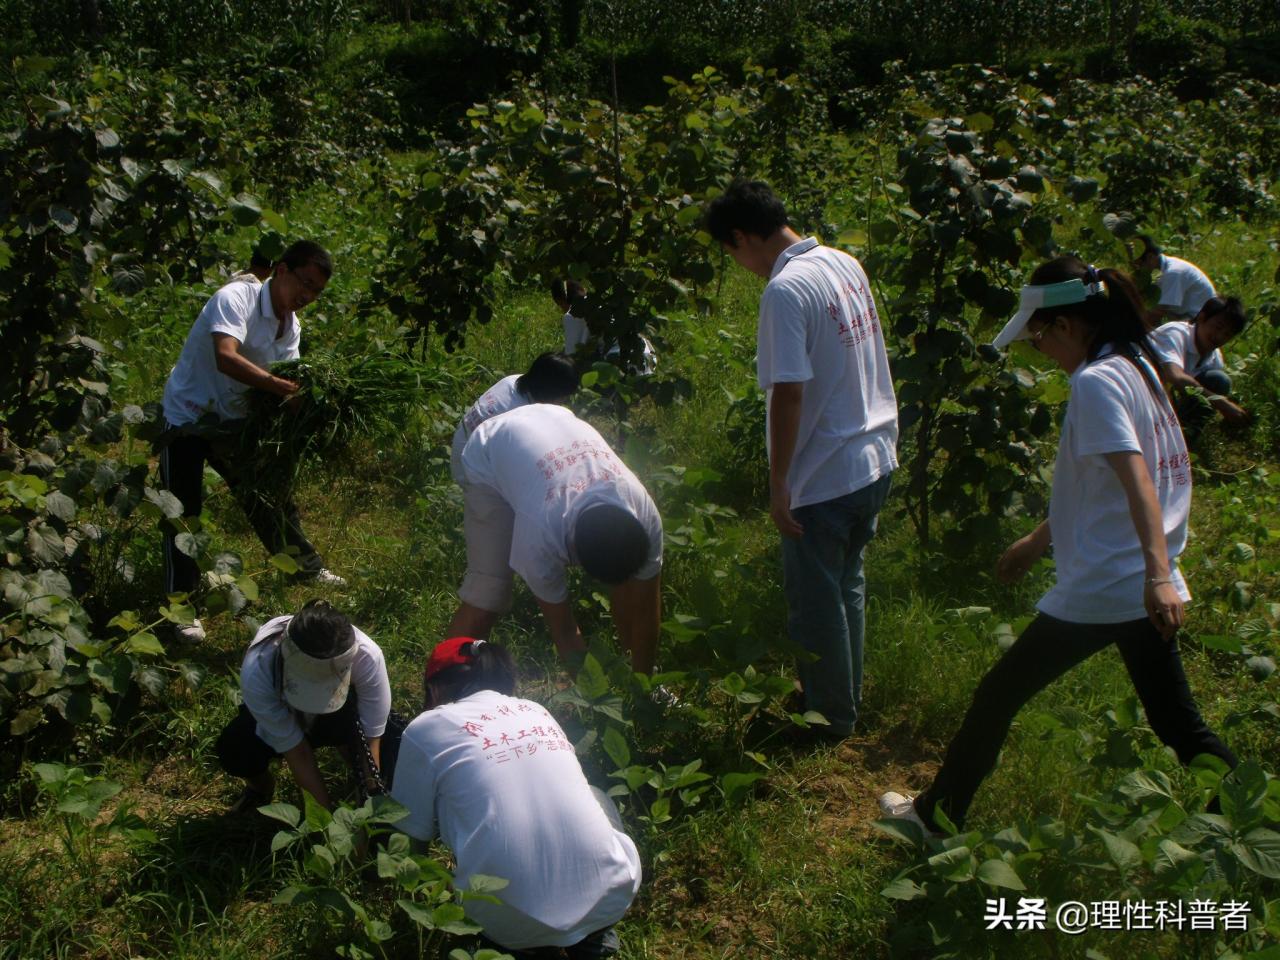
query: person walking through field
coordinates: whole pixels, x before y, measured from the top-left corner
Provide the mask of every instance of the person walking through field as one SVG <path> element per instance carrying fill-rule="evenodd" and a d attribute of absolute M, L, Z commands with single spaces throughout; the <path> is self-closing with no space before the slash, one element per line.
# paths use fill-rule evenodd
<path fill-rule="evenodd" d="M 518 573 L 533 592 L 560 656 L 570 661 L 586 647 L 571 608 L 566 572 L 573 564 L 608 586 L 611 611 L 621 645 L 630 655 L 634 672 L 652 673 L 656 656 L 660 619 L 660 577 L 663 541 L 662 520 L 649 493 L 593 427 L 560 405 L 536 403 L 517 407 L 483 421 L 472 431 L 461 453 L 467 569 L 459 591 L 460 604 L 448 628 L 448 635 L 486 638 L 500 615 L 512 606 L 513 573 Z"/>
<path fill-rule="evenodd" d="M 767 432 L 771 516 L 781 535 L 789 637 L 811 655 L 797 666 L 807 708 L 825 715 L 829 737 L 845 738 L 853 731 L 862 697 L 865 618 L 864 552 L 875 531 L 897 464 L 897 409 L 882 327 L 866 273 L 856 258 L 795 233 L 781 200 L 763 182 L 738 180 L 710 203 L 704 220 L 709 233 L 740 266 L 768 281 L 760 300 L 757 339 L 757 381 L 767 393 Z"/>
<path fill-rule="evenodd" d="M 928 831 L 938 830 L 937 810 L 961 827 L 978 786 L 994 766 L 1015 715 L 1029 699 L 1083 660 L 1115 644 L 1157 736 L 1186 764 L 1201 753 L 1213 754 L 1234 768 L 1237 758 L 1203 721 L 1185 676 L 1176 639 L 1190 595 L 1176 561 L 1185 546 L 1191 498 L 1190 460 L 1178 419 L 1158 378 L 1137 291 L 1127 276 L 1115 270 L 1097 270 L 1073 257 L 1062 257 L 1038 267 L 1021 293 L 1020 308 L 994 341 L 998 348 L 1022 339 L 1070 375 L 1070 392 L 1055 464 L 1048 519 L 1008 548 L 997 564 L 996 574 L 1005 584 L 1017 581 L 1053 546 L 1057 581 L 1038 603 L 1039 613 L 984 678 L 931 786 L 917 798 L 890 791 L 879 799 L 885 815 L 914 821 Z"/>
<path fill-rule="evenodd" d="M 629 908 L 641 883 L 641 863 L 635 844 L 625 831 L 613 800 L 587 781 L 572 745 L 554 717 L 541 704 L 515 696 L 515 668 L 509 652 L 494 643 L 467 637 L 451 637 L 435 647 L 425 667 L 425 710 L 405 729 L 391 796 L 409 811 L 394 827 L 420 842 L 439 836 L 456 857 L 456 886 L 465 890 L 477 873 L 509 881 L 492 903 L 481 897 L 462 901 L 468 917 L 483 928 L 486 947 L 497 947 L 521 960 L 560 958 L 587 960 L 615 955 L 620 945 L 614 926 Z"/>
<path fill-rule="evenodd" d="M 160 457 L 161 482 L 182 502 L 184 519 L 199 518 L 203 504 L 203 474 L 206 463 L 224 478 L 269 553 L 294 552 L 300 578 L 340 586 L 346 581 L 325 568 L 320 556 L 304 534 L 296 505 L 277 491 L 263 488 L 245 465 L 248 459 L 238 425 L 247 416 L 247 392 L 255 388 L 287 400 L 298 391 L 298 384 L 270 373 L 271 363 L 299 358 L 300 326 L 297 313 L 320 296 L 332 273 L 330 254 L 312 241 L 298 241 L 285 250 L 266 283 L 250 273 L 241 274 L 214 293 L 195 320 L 163 390 L 163 409 L 166 426 Z M 167 528 L 164 537 L 165 592 L 190 592 L 198 586 L 200 573 L 196 561 L 177 547 L 175 529 Z M 205 637 L 199 620 L 178 626 L 179 638 L 194 642 Z"/>

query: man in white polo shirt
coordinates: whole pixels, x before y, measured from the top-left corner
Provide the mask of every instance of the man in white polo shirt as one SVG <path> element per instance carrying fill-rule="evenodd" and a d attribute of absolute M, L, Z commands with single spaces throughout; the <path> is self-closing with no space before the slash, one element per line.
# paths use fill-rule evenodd
<path fill-rule="evenodd" d="M 739 265 L 768 281 L 759 305 L 757 370 L 760 385 L 767 393 L 767 436 L 770 467 L 770 513 L 782 536 L 784 574 L 791 640 L 814 656 L 798 665 L 807 708 L 825 715 L 829 737 L 844 738 L 853 731 L 861 698 L 865 593 L 863 556 L 888 493 L 896 460 L 897 410 L 881 324 L 864 269 L 853 257 L 800 236 L 790 227 L 784 205 L 764 182 L 737 180 L 707 207 L 706 229 Z"/>
<path fill-rule="evenodd" d="M 1151 271 L 1158 270 L 1160 274 L 1155 283 L 1160 292 L 1159 304 L 1147 312 L 1148 323 L 1157 324 L 1169 319 L 1190 320 L 1198 315 L 1207 300 L 1217 295 L 1213 284 L 1200 268 L 1188 261 L 1164 254 L 1159 246 L 1149 236 L 1141 235 L 1137 238 L 1143 243 L 1144 249 L 1134 262 L 1135 270 Z"/>
<path fill-rule="evenodd" d="M 619 639 L 636 673 L 653 671 L 660 619 L 661 517 L 644 487 L 593 427 L 559 405 L 534 403 L 499 414 L 475 427 L 462 451 L 467 571 L 459 591 L 460 604 L 446 635 L 485 638 L 500 615 L 511 607 L 513 572 L 519 574 L 533 592 L 561 657 L 570 657 L 586 647 L 572 613 L 565 568 L 575 564 L 610 587 L 610 604 Z"/>
<path fill-rule="evenodd" d="M 299 357 L 300 327 L 296 313 L 317 299 L 332 274 L 331 258 L 321 246 L 309 241 L 297 241 L 286 250 L 264 284 L 251 273 L 242 274 L 218 290 L 206 303 L 191 329 L 165 385 L 163 399 L 167 441 L 159 457 L 164 486 L 182 502 L 184 519 L 199 517 L 203 502 L 203 470 L 207 463 L 226 480 L 264 546 L 273 554 L 293 548 L 302 578 L 341 586 L 343 579 L 325 569 L 319 555 L 303 533 L 295 504 L 258 487 L 245 471 L 236 424 L 247 415 L 247 393 L 252 387 L 287 399 L 298 390 L 297 384 L 269 373 L 270 364 Z M 193 591 L 200 581 L 196 562 L 176 547 L 176 529 L 167 529 L 164 538 L 165 589 L 168 593 Z M 180 638 L 193 641 L 205 636 L 200 622 L 179 626 Z"/>

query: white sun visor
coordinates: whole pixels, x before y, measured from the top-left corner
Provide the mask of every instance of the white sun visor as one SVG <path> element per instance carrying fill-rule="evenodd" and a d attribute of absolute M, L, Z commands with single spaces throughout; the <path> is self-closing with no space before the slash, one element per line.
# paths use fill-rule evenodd
<path fill-rule="evenodd" d="M 1034 312 L 1042 308 L 1068 305 L 1082 302 L 1089 297 L 1104 292 L 1104 285 L 1101 280 L 1088 284 L 1078 278 L 1058 283 L 1034 286 L 1025 286 L 1021 288 L 1019 310 L 994 339 L 993 346 L 1001 350 L 1016 340 L 1022 340 L 1031 338 L 1026 329 L 1027 323 Z"/>

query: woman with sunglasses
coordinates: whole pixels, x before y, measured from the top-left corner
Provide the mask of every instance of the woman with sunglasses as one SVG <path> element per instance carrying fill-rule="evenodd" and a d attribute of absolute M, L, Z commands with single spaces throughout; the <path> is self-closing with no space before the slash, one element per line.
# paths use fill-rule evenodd
<path fill-rule="evenodd" d="M 1202 752 L 1215 755 L 1234 768 L 1237 759 L 1203 720 L 1187 683 L 1176 640 L 1190 595 L 1176 561 L 1186 542 L 1191 493 L 1189 458 L 1178 420 L 1158 379 L 1136 288 L 1122 272 L 1094 268 L 1073 257 L 1061 257 L 1039 267 L 1021 294 L 1020 310 L 995 339 L 997 349 L 1022 339 L 1069 374 L 1071 391 L 1061 432 L 1047 520 L 1008 549 L 996 565 L 997 578 L 1008 584 L 1020 578 L 1053 545 L 1057 582 L 1039 601 L 1037 616 L 979 684 L 967 714 L 932 785 L 916 798 L 890 791 L 879 799 L 885 815 L 914 821 L 928 832 L 938 830 L 937 809 L 961 827 L 978 786 L 993 768 L 1014 717 L 1032 696 L 1097 651 L 1116 645 L 1156 735 L 1186 764 Z"/>

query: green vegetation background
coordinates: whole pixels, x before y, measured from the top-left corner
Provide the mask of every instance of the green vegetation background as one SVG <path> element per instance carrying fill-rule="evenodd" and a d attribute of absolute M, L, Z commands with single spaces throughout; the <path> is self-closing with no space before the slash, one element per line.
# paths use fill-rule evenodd
<path fill-rule="evenodd" d="M 1200 442 L 1187 577 L 1196 596 L 1182 650 L 1206 718 L 1241 755 L 1274 770 L 1280 718 L 1274 675 L 1280 538 L 1276 340 L 1275 150 L 1258 147 L 1279 80 L 1274 5 L 1126 3 L 1062 5 L 1051 24 L 1039 4 L 702 6 L 445 4 L 437 10 L 332 1 L 296 4 L 285 19 L 272 4 L 194 5 L 182 23 L 159 3 L 6 4 L 7 127 L 40 95 L 88 98 L 116 83 L 103 70 L 172 91 L 177 130 L 203 124 L 191 151 L 238 159 L 189 232 L 148 262 L 121 261 L 100 298 L 110 309 L 79 315 L 76 327 L 104 342 L 116 406 L 153 402 L 201 303 L 271 230 L 319 239 L 332 249 L 338 269 L 322 300 L 304 314 L 305 347 L 374 352 L 398 345 L 409 321 L 387 304 L 388 268 L 413 269 L 404 223 L 443 138 L 467 138 L 466 108 L 535 79 L 551 96 L 592 96 L 630 111 L 664 100 L 669 84 L 715 62 L 727 72 L 726 97 L 748 59 L 812 83 L 832 168 L 796 178 L 805 223 L 874 262 L 876 248 L 897 250 L 874 229 L 899 157 L 878 123 L 911 130 L 951 110 L 970 74 L 934 82 L 920 71 L 981 60 L 1044 88 L 1085 79 L 1118 116 L 1078 168 L 1115 191 L 1130 176 L 1124 223 L 1149 229 L 1255 309 L 1256 323 L 1227 351 L 1243 404 L 1259 416 L 1245 433 L 1210 427 Z M 1178 878 L 1158 862 L 1159 825 L 1134 833 L 1137 861 L 1104 838 L 1097 806 L 1138 769 L 1167 777 L 1169 794 L 1189 813 L 1204 806 L 1199 777 L 1180 768 L 1144 725 L 1117 656 L 1097 656 L 1024 710 L 971 815 L 985 839 L 1043 816 L 1095 848 L 1017 861 L 1031 895 L 1099 899 L 1232 890 L 1252 898 L 1256 928 L 1247 937 L 1182 933 L 984 934 L 983 897 L 1020 894 L 973 878 L 955 856 L 933 863 L 873 828 L 879 792 L 924 785 L 979 679 L 1053 574 L 1046 565 L 1011 591 L 988 574 L 1000 545 L 1035 522 L 1035 488 L 984 518 L 968 544 L 922 547 L 910 504 L 898 493 L 870 550 L 866 706 L 858 737 L 836 748 L 790 748 L 783 700 L 789 670 L 776 539 L 760 494 L 763 437 L 752 377 L 757 283 L 707 248 L 715 274 L 693 300 L 662 314 L 661 373 L 691 385 L 665 406 L 639 398 L 628 412 L 626 458 L 657 494 L 668 525 L 662 665 L 688 705 L 662 714 L 614 670 L 605 599 L 585 584 L 574 594 L 611 684 L 561 708 L 596 783 L 629 766 L 653 768 L 620 802 L 645 856 L 646 886 L 621 928 L 624 957 L 1085 956 L 1275 956 L 1279 852 L 1263 843 L 1259 870 Z M 30 734 L 10 737 L 0 848 L 0 957 L 264 957 L 446 953 L 461 942 L 400 921 L 381 948 L 337 911 L 272 903 L 283 886 L 314 876 L 300 857 L 270 851 L 272 831 L 220 819 L 238 787 L 217 771 L 211 744 L 236 706 L 236 671 L 253 622 L 295 607 L 314 592 L 275 575 L 224 487 L 212 480 L 204 525 L 215 549 L 238 553 L 250 580 L 198 648 L 166 651 L 173 678 L 104 722 L 71 728 L 53 717 Z M 473 292 L 493 310 L 451 354 L 432 330 L 420 360 L 433 385 L 413 408 L 300 478 L 307 531 L 351 587 L 331 594 L 387 651 L 397 708 L 415 713 L 422 658 L 448 621 L 463 565 L 460 497 L 447 475 L 448 439 L 462 407 L 496 380 L 562 340 L 557 310 L 525 273 L 500 271 Z M 1235 192 L 1203 188 L 1224 154 L 1185 138 L 1175 145 L 1214 162 L 1190 168 L 1138 144 L 1198 134 L 1184 126 L 1153 133 L 1123 114 L 1125 97 L 1168 102 L 1171 113 L 1228 98 L 1236 84 L 1252 85 Z M 87 603 L 100 628 L 115 611 L 160 609 L 158 530 L 137 520 L 102 555 Z M 519 653 L 527 694 L 548 700 L 567 686 L 526 591 L 497 633 Z M 35 761 L 61 761 L 123 786 L 83 818 L 36 791 Z M 1065 202 L 1065 169 L 1051 198 L 1055 236 L 1119 263 L 1125 226 L 1099 233 L 1100 210 Z M 373 914 L 396 916 L 391 885 L 352 871 L 333 881 Z M 1010 362 L 1037 401 L 1061 400 L 1060 380 L 1015 353 Z M 939 887 L 914 901 L 881 893 L 912 864 Z M 149 465 L 147 442 L 128 432 L 99 450 L 125 464 Z M 1152 164 L 1105 174 L 1106 139 L 1117 137 Z M 1280 790 L 1264 776 L 1253 829 L 1275 829 Z M 1128 794 L 1117 816 L 1133 824 L 1152 799 Z M 164 116 L 137 115 L 138 127 L 165 137 Z M 5 241 L 18 250 L 16 215 L 5 209 Z M 124 808 L 140 821 L 94 832 Z M 758 743 L 756 713 L 773 716 L 772 735 Z M 610 406 L 596 402 L 590 415 L 616 428 Z M 897 36 L 902 22 L 918 25 L 909 48 Z M 603 710 L 616 695 L 627 727 Z M 901 291 L 882 286 L 882 310 Z M 624 730 L 626 759 L 609 739 Z"/>

